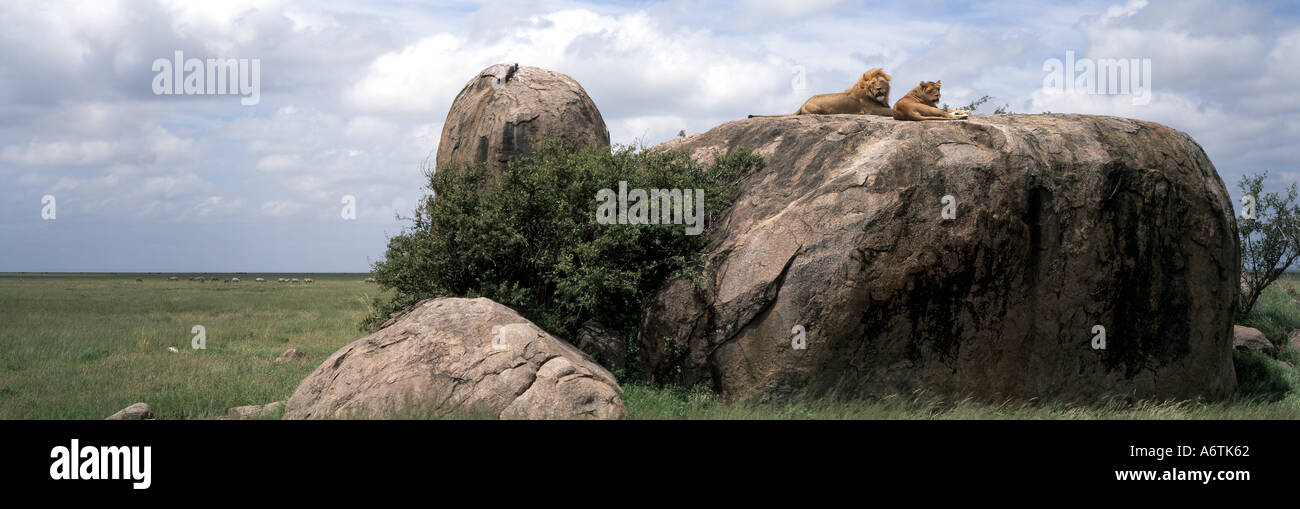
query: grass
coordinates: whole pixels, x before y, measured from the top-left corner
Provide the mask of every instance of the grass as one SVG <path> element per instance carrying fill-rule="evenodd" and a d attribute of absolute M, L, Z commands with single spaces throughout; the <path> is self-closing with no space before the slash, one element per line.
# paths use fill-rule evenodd
<path fill-rule="evenodd" d="M 101 419 L 137 401 L 148 402 L 160 419 L 199 419 L 223 416 L 230 407 L 286 400 L 304 377 L 327 356 L 363 334 L 357 327 L 380 289 L 362 281 L 364 274 L 222 274 L 221 278 L 240 277 L 242 283 L 192 282 L 184 274 L 0 274 L 0 419 Z M 1226 401 L 1114 402 L 1085 406 L 1040 402 L 975 403 L 906 395 L 874 401 L 817 400 L 778 406 L 724 401 L 708 391 L 630 383 L 623 385 L 629 419 L 1300 419 L 1300 354 L 1286 349 L 1275 359 L 1260 353 L 1234 353 L 1241 388 L 1237 396 Z M 1243 324 L 1259 328 L 1277 343 L 1292 329 L 1300 329 L 1300 305 L 1279 289 L 1269 288 Z M 306 359 L 277 365 L 273 360 L 291 346 L 308 354 Z M 190 349 L 193 325 L 206 327 L 206 350 Z M 415 412 L 398 418 L 482 418 L 487 416 L 461 412 L 438 416 Z M 275 283 L 277 277 L 314 277 L 314 285 Z M 1288 276 L 1287 283 L 1300 287 L 1300 277 Z M 258 276 L 271 280 L 264 284 L 251 281 Z"/>
<path fill-rule="evenodd" d="M 1293 297 L 1283 289 L 1289 288 L 1300 294 L 1300 274 L 1288 273 L 1262 292 L 1251 313 L 1238 322 L 1242 325 L 1258 329 L 1276 345 L 1286 344 L 1290 330 L 1300 329 L 1300 298 Z"/>
<path fill-rule="evenodd" d="M 178 274 L 180 281 L 166 281 L 171 274 L 0 274 L 0 419 L 101 419 L 137 401 L 148 402 L 159 419 L 214 418 L 225 414 L 230 407 L 285 400 L 308 373 L 341 346 L 361 336 L 357 325 L 367 311 L 366 296 L 380 292 L 376 285 L 363 283 L 364 274 L 222 274 L 221 278 L 240 277 L 241 283 L 187 281 L 189 274 Z M 276 365 L 273 360 L 289 347 L 305 352 L 306 359 Z M 192 326 L 205 327 L 206 350 L 191 349 Z M 277 277 L 313 277 L 316 283 L 276 283 Z M 265 284 L 252 281 L 256 276 L 270 279 Z"/>
<path fill-rule="evenodd" d="M 714 419 L 737 420 L 768 419 L 793 420 L 813 419 L 846 420 L 906 420 L 929 419 L 952 420 L 1100 420 L 1144 419 L 1151 420 L 1300 419 L 1300 399 L 1292 392 L 1282 400 L 1272 401 L 1242 394 L 1223 402 L 1208 403 L 1202 401 L 1130 402 L 1117 401 L 1096 405 L 1083 406 L 1060 403 L 1028 402 L 982 403 L 966 400 L 952 402 L 920 395 L 891 397 L 876 401 L 839 401 L 825 400 L 776 406 L 760 404 L 728 403 L 708 391 L 665 387 L 659 388 L 627 383 L 623 388 L 630 419 Z M 1294 378 L 1295 369 L 1291 366 L 1292 383 L 1300 382 Z"/>

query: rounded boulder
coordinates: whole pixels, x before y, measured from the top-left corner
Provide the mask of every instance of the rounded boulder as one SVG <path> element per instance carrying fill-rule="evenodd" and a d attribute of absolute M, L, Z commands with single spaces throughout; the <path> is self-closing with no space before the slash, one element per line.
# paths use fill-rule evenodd
<path fill-rule="evenodd" d="M 485 163 L 491 175 L 500 175 L 511 158 L 532 153 L 537 143 L 548 136 L 572 147 L 606 146 L 610 144 L 608 129 L 598 109 L 581 85 L 569 76 L 545 69 L 514 64 L 497 64 L 482 71 L 467 83 L 454 100 L 446 119 L 436 157 L 436 168 Z"/>

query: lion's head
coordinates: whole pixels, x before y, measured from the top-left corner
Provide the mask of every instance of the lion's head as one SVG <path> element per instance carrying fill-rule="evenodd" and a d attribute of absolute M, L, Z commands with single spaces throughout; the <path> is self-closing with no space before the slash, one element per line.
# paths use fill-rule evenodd
<path fill-rule="evenodd" d="M 932 82 L 925 81 L 921 81 L 919 86 L 912 90 L 909 94 L 914 96 L 918 100 L 924 103 L 932 106 L 937 104 L 941 96 L 941 80 Z"/>
<path fill-rule="evenodd" d="M 858 81 L 846 91 L 848 94 L 871 99 L 885 106 L 889 106 L 890 82 L 891 77 L 885 73 L 882 69 L 877 68 L 865 72 Z"/>

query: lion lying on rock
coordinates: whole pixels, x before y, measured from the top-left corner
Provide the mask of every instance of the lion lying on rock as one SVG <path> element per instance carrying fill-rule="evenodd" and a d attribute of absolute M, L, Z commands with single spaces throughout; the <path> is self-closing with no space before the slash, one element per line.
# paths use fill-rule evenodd
<path fill-rule="evenodd" d="M 749 115 L 749 118 L 760 117 L 779 117 L 808 114 L 855 114 L 889 116 L 894 114 L 889 106 L 890 78 L 880 67 L 864 73 L 856 83 L 844 92 L 815 95 L 807 100 L 796 113 L 783 115 Z"/>
<path fill-rule="evenodd" d="M 941 80 L 933 82 L 921 81 L 919 86 L 915 88 L 897 102 L 894 106 L 892 112 L 893 118 L 898 120 L 921 121 L 926 120 L 969 119 L 969 110 L 948 110 L 937 107 L 940 96 Z"/>

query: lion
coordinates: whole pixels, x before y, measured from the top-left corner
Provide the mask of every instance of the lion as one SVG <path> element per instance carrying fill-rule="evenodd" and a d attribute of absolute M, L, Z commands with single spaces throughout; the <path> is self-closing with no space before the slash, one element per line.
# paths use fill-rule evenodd
<path fill-rule="evenodd" d="M 781 115 L 749 115 L 749 118 L 762 117 L 779 117 L 809 114 L 852 114 L 890 116 L 892 112 L 889 106 L 890 81 L 891 77 L 879 68 L 866 71 L 855 84 L 842 93 L 832 93 L 815 95 L 807 100 L 796 113 Z"/>
<path fill-rule="evenodd" d="M 969 118 L 969 110 L 948 110 L 937 107 L 940 96 L 941 80 L 933 82 L 921 81 L 919 86 L 913 89 L 895 104 L 892 111 L 893 118 L 897 120 L 917 121 L 930 120 L 960 120 Z"/>

